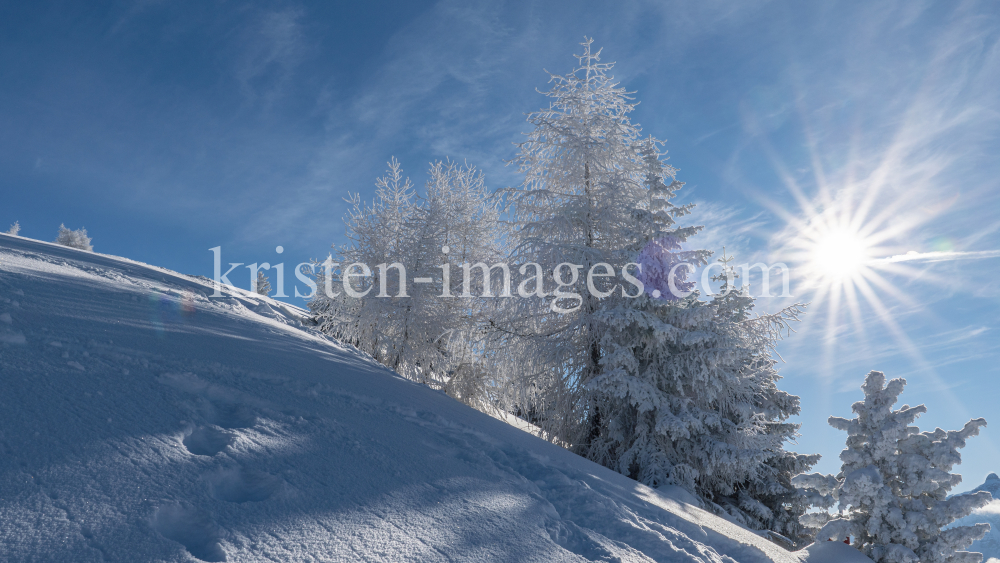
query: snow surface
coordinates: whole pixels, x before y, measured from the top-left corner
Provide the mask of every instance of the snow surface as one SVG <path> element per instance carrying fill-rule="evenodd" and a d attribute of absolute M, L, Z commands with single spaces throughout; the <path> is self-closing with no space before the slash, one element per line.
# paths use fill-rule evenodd
<path fill-rule="evenodd" d="M 868 561 L 852 548 L 820 545 L 794 555 L 751 532 L 690 505 L 674 490 L 655 491 L 422 386 L 403 380 L 364 356 L 300 325 L 302 310 L 234 288 L 215 298 L 209 282 L 128 260 L 0 234 L 0 561 L 469 561 L 607 561 L 789 562 Z M 832 548 L 854 557 L 829 559 Z"/>
<path fill-rule="evenodd" d="M 869 558 L 853 547 L 842 542 L 834 541 L 823 541 L 811 544 L 798 553 L 803 557 L 803 561 L 807 561 L 810 563 L 872 563 Z"/>

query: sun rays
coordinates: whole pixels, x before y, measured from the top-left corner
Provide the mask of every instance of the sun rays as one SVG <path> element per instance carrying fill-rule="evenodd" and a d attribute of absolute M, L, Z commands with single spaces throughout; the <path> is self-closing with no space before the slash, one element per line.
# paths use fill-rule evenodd
<path fill-rule="evenodd" d="M 885 354 L 903 353 L 917 370 L 929 377 L 958 412 L 964 408 L 949 390 L 917 344 L 907 335 L 906 319 L 915 314 L 938 317 L 925 301 L 926 290 L 954 286 L 953 281 L 931 270 L 929 262 L 997 257 L 998 251 L 963 252 L 950 249 L 936 252 L 934 245 L 923 240 L 955 198 L 946 198 L 939 206 L 929 207 L 926 199 L 934 190 L 934 176 L 921 176 L 909 162 L 906 148 L 888 149 L 879 160 L 854 161 L 834 173 L 822 170 L 817 146 L 809 146 L 814 153 L 812 179 L 793 178 L 774 151 L 767 150 L 772 165 L 797 205 L 792 210 L 773 201 L 760 201 L 785 222 L 785 227 L 773 240 L 772 262 L 784 262 L 791 268 L 796 300 L 809 301 L 813 323 L 804 332 L 819 331 L 815 371 L 828 386 L 844 375 L 833 370 L 849 358 L 866 358 L 866 362 L 882 362 Z M 799 182 L 813 184 L 815 196 L 809 197 Z M 888 347 L 880 343 L 879 331 L 888 335 Z"/>

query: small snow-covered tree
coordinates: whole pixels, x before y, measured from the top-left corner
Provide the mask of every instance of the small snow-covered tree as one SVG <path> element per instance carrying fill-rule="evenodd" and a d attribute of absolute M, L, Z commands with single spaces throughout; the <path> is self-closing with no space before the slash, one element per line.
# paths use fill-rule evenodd
<path fill-rule="evenodd" d="M 61 223 L 57 237 L 55 241 L 58 244 L 87 251 L 94 251 L 91 242 L 92 238 L 88 237 L 86 229 L 82 228 L 77 230 L 71 230 L 67 228 Z"/>
<path fill-rule="evenodd" d="M 971 420 L 961 430 L 924 432 L 911 425 L 926 410 L 925 406 L 903 406 L 897 410 L 892 409 L 905 385 L 905 379 L 895 379 L 886 383 L 884 373 L 872 371 L 867 376 L 863 387 L 865 399 L 854 404 L 852 410 L 858 415 L 854 420 L 831 416 L 829 424 L 848 433 L 847 448 L 841 453 L 842 469 L 836 478 L 840 515 L 826 523 L 817 535 L 817 540 L 855 535 L 854 545 L 877 563 L 980 563 L 982 554 L 962 551 L 989 531 L 988 523 L 943 529 L 959 518 L 963 517 L 992 500 L 988 492 L 948 497 L 948 492 L 961 481 L 961 476 L 950 472 L 961 460 L 959 449 L 987 423 L 983 418 Z"/>
<path fill-rule="evenodd" d="M 408 273 L 412 272 L 415 261 L 416 238 L 411 221 L 415 212 L 415 192 L 409 178 L 404 178 L 400 163 L 393 157 L 385 176 L 376 180 L 376 196 L 370 205 L 362 201 L 359 194 L 352 194 L 348 200 L 353 206 L 345 219 L 349 243 L 318 266 L 316 295 L 309 305 L 317 320 L 321 330 L 368 353 L 376 360 L 392 369 L 398 369 L 404 355 L 406 303 L 400 301 L 407 288 L 399 283 L 403 271 L 388 266 L 397 263 Z M 384 271 L 377 268 L 379 264 L 385 265 Z"/>
<path fill-rule="evenodd" d="M 262 270 L 258 270 L 256 278 L 253 282 L 251 290 L 260 295 L 267 296 L 271 290 L 271 286 L 268 277 L 264 274 Z"/>
<path fill-rule="evenodd" d="M 14 221 L 16 222 L 14 224 L 10 226 L 9 230 L 7 232 L 8 235 L 14 236 L 18 236 L 21 227 L 20 226 L 18 221 Z"/>
<path fill-rule="evenodd" d="M 337 259 L 341 270 L 356 262 L 370 266 L 369 278 L 353 278 L 355 296 L 339 291 L 344 278 L 322 264 L 317 283 L 319 290 L 309 305 L 322 330 L 371 354 L 377 360 L 406 377 L 445 391 L 450 395 L 485 411 L 495 404 L 489 370 L 483 365 L 485 311 L 497 305 L 483 295 L 486 278 L 500 283 L 488 270 L 501 256 L 497 201 L 491 198 L 482 173 L 471 166 L 439 161 L 431 164 L 425 196 L 418 197 L 408 179 L 404 181 L 398 162 L 392 159 L 387 175 L 378 180 L 374 204 L 364 205 L 356 195 L 351 200 L 354 205 L 348 220 L 348 236 L 352 243 L 338 252 Z M 401 272 L 414 283 L 399 285 Z M 489 285 L 493 294 L 503 293 L 496 283 Z M 485 278 L 476 264 L 487 266 Z M 470 269 L 468 287 L 465 283 L 466 266 Z"/>

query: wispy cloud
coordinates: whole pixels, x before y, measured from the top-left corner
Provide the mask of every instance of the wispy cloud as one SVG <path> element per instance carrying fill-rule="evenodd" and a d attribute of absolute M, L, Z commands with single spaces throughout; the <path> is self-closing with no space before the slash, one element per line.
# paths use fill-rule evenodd
<path fill-rule="evenodd" d="M 234 73 L 243 93 L 251 102 L 262 98 L 266 106 L 272 102 L 292 76 L 292 72 L 299 62 L 305 51 L 304 32 L 300 21 L 304 14 L 303 10 L 288 9 L 280 11 L 259 13 L 242 34 L 241 40 L 237 43 L 239 51 Z"/>
<path fill-rule="evenodd" d="M 725 246 L 727 255 L 735 255 L 739 262 L 756 261 L 760 254 L 758 248 L 759 238 L 767 223 L 760 211 L 748 213 L 744 208 L 712 201 L 696 200 L 692 213 L 683 219 L 684 223 L 704 226 L 704 229 L 688 242 L 691 247 L 703 248 L 720 254 Z"/>
<path fill-rule="evenodd" d="M 950 251 L 920 252 L 912 251 L 907 253 L 869 261 L 872 264 L 906 262 L 914 261 L 925 262 L 938 262 L 960 260 L 974 260 L 994 258 L 1000 257 L 1000 250 L 988 250 L 984 251 Z"/>

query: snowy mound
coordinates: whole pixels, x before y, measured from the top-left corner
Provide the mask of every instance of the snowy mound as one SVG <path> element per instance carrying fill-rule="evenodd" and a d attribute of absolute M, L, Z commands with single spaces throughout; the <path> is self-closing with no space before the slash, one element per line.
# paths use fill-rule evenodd
<path fill-rule="evenodd" d="M 990 473 L 983 484 L 975 488 L 972 492 L 985 491 L 990 492 L 993 496 L 995 500 L 1000 498 L 1000 477 L 995 473 Z"/>
<path fill-rule="evenodd" d="M 982 523 L 990 524 L 991 530 L 984 538 L 973 543 L 967 550 L 982 553 L 986 563 L 1000 559 L 1000 477 L 995 473 L 991 473 L 982 484 L 969 492 L 988 491 L 994 496 L 994 500 L 985 506 L 977 510 L 972 514 L 955 522 L 954 526 Z"/>
<path fill-rule="evenodd" d="M 0 234 L 0 542 L 0 559 L 7 561 L 401 561 L 621 561 L 792 562 L 801 560 L 765 539 L 683 502 L 680 495 L 654 491 L 429 389 L 401 379 L 365 357 L 300 326 L 297 309 L 235 289 L 215 298 L 208 282 L 127 260 Z"/>

